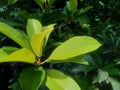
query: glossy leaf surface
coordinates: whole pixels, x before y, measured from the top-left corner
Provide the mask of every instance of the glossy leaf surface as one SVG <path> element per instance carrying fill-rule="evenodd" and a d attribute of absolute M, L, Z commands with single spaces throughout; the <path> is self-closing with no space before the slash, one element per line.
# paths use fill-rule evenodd
<path fill-rule="evenodd" d="M 40 22 L 38 20 L 34 19 L 28 19 L 27 26 L 27 33 L 30 39 L 31 39 L 32 36 L 36 34 L 41 32 L 42 26 Z"/>
<path fill-rule="evenodd" d="M 9 55 L 0 59 L 0 63 L 5 62 L 22 62 L 31 63 L 35 63 L 36 57 L 35 59 L 35 55 L 28 49 L 24 48 L 22 49 L 21 49 L 17 51 L 16 51 Z"/>
<path fill-rule="evenodd" d="M 59 46 L 55 49 L 47 60 L 47 61 L 54 60 L 63 60 L 74 57 L 80 55 L 82 55 L 95 50 L 101 46 L 101 44 L 96 40 L 91 37 L 87 36 L 78 36 L 74 37 L 68 40 Z"/>
<path fill-rule="evenodd" d="M 51 25 L 49 26 L 43 27 L 42 32 L 34 35 L 31 40 L 31 45 L 35 54 L 37 55 L 35 56 L 41 57 L 42 56 L 42 52 L 45 42 L 46 44 L 46 40 L 47 40 L 50 33 L 51 31 L 52 33 L 53 28 L 54 30 L 53 25 Z"/>
<path fill-rule="evenodd" d="M 17 29 L 15 29 L 4 23 L 0 22 L 0 32 L 12 39 L 14 41 L 22 47 L 31 49 L 30 46 L 28 39 L 24 32 L 20 31 L 22 32 L 15 30 Z"/>
<path fill-rule="evenodd" d="M 38 90 L 39 86 L 41 85 L 45 78 L 45 72 L 42 67 L 37 68 L 39 69 L 35 68 L 30 68 L 23 70 L 23 71 L 20 76 L 20 82 L 22 89 L 23 90 Z"/>
<path fill-rule="evenodd" d="M 50 69 L 46 71 L 47 73 L 47 78 L 46 83 L 47 87 L 51 90 L 81 90 L 77 83 L 71 78 L 63 73 L 57 70 L 53 69 Z"/>

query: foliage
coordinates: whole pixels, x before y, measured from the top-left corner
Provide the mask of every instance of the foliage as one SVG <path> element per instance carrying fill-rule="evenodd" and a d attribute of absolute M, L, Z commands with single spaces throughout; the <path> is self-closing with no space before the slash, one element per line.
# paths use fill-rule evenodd
<path fill-rule="evenodd" d="M 0 58 L 7 56 L 14 52 L 19 51 L 23 47 L 30 47 L 28 52 L 32 50 L 32 54 L 34 51 L 38 57 L 41 53 L 42 56 L 40 60 L 43 62 L 46 60 L 47 61 L 42 65 L 45 70 L 52 68 L 59 70 L 63 72 L 73 78 L 81 88 L 83 90 L 107 90 L 105 89 L 114 90 L 119 90 L 119 78 L 120 72 L 119 67 L 120 61 L 120 42 L 119 44 L 120 38 L 119 34 L 120 24 L 119 19 L 120 13 L 120 1 L 118 0 L 80 0 L 24 0 L 1 0 L 0 5 L 0 21 L 6 23 L 5 26 L 9 25 L 15 28 L 8 27 L 9 29 L 15 31 L 15 33 L 19 33 L 20 38 L 27 38 L 23 41 L 17 40 L 18 45 L 14 42 L 18 38 L 14 38 L 12 42 L 9 38 L 0 33 L 0 44 L 1 48 L 0 53 L 2 53 Z M 91 53 L 88 53 L 84 55 L 79 55 L 73 58 L 74 57 L 68 58 L 70 59 L 49 60 L 53 51 L 55 50 L 55 55 L 60 55 L 61 51 L 59 49 L 62 44 L 63 46 L 65 41 L 73 40 L 79 36 L 83 38 L 86 36 L 90 36 L 96 39 L 102 43 L 102 46 L 98 50 Z M 0 79 L 1 86 L 3 86 L 2 82 L 7 82 L 12 78 L 9 83 L 14 90 L 19 88 L 19 80 L 18 78 L 21 72 L 26 68 L 35 66 L 27 63 L 1 63 L 0 67 L 1 75 L 6 79 Z M 34 24 L 38 26 L 37 28 L 41 28 L 45 26 L 54 26 L 54 24 L 50 25 L 52 23 L 56 23 L 54 29 L 54 30 L 51 34 L 48 40 L 48 36 L 44 43 L 41 44 L 41 47 L 39 47 L 40 43 L 36 41 L 37 49 L 43 47 L 42 52 L 36 49 L 34 44 L 28 43 L 33 34 L 35 34 L 42 31 L 37 29 L 34 31 L 31 26 L 35 29 Z M 43 83 L 39 89 L 41 90 L 48 90 Z M 20 32 L 24 33 L 25 31 L 28 35 L 21 36 Z M 33 37 L 33 42 L 40 35 Z M 15 37 L 15 34 L 10 33 L 10 35 Z M 21 54 L 26 50 L 23 48 Z M 32 19 L 35 23 L 30 23 Z M 52 55 L 51 59 L 55 59 Z M 0 27 L 2 30 L 5 27 Z M 50 60 L 51 63 L 46 62 Z M 6 76 L 8 73 L 10 77 Z M 5 45 L 11 45 L 8 47 Z M 79 53 L 78 51 L 73 53 Z M 35 73 L 35 70 L 31 71 Z M 31 57 L 30 59 L 34 60 Z M 39 20 L 40 22 L 36 21 Z M 56 52 L 57 48 L 58 51 Z M 30 30 L 30 32 L 27 31 Z M 27 62 L 29 61 L 24 61 Z M 8 87 L 8 82 L 7 84 Z"/>
<path fill-rule="evenodd" d="M 50 34 L 53 30 L 54 28 L 54 24 L 52 24 L 48 26 L 42 26 L 39 21 L 38 21 L 34 19 L 30 19 L 28 20 L 27 29 L 27 36 L 25 33 L 21 32 L 20 32 L 16 29 L 14 29 L 11 27 L 1 22 L 0 24 L 1 28 L 0 27 L 0 32 L 6 35 L 16 42 L 16 43 L 22 47 L 22 49 L 17 50 L 8 55 L 7 54 L 2 48 L 1 51 L 1 55 L 0 62 L 23 62 L 30 63 L 38 67 L 26 69 L 20 74 L 20 83 L 22 90 L 26 90 L 30 89 L 33 90 L 37 90 L 39 87 L 43 82 L 46 78 L 46 84 L 50 89 L 54 90 L 57 88 L 58 90 L 65 89 L 63 90 L 68 90 L 72 88 L 78 90 L 80 90 L 80 88 L 77 84 L 76 82 L 75 82 L 69 77 L 63 74 L 59 71 L 50 69 L 46 71 L 45 70 L 41 68 L 41 65 L 47 62 L 49 62 L 53 61 L 54 64 L 54 60 L 55 60 L 57 64 L 57 61 L 61 60 L 61 62 L 65 60 L 68 62 L 73 60 L 75 63 L 74 58 L 74 57 L 85 54 L 96 49 L 102 45 L 99 42 L 92 38 L 87 36 L 79 36 L 73 37 L 65 42 L 63 43 L 54 50 L 53 51 L 51 55 L 45 60 L 41 60 L 42 54 L 43 56 L 43 51 L 45 47 Z M 24 38 L 22 39 L 20 38 L 25 36 L 24 35 L 26 36 L 25 40 L 29 43 L 24 42 L 21 44 Z M 55 85 L 50 83 L 52 78 L 54 82 L 55 80 L 56 85 L 57 86 L 53 87 Z M 66 82 L 69 82 L 68 85 L 66 85 Z M 75 87 L 68 87 L 70 86 L 74 85 L 73 86 Z M 86 40 L 88 42 L 83 42 Z M 47 78 L 44 77 L 47 76 Z M 12 35 L 15 34 L 17 35 Z M 80 62 L 82 62 L 81 60 Z M 58 87 L 57 85 L 58 83 Z M 11 32 L 12 31 L 14 32 Z M 14 33 L 15 32 L 17 33 Z M 26 46 L 27 45 L 29 46 Z M 73 59 L 70 59 L 71 58 Z"/>

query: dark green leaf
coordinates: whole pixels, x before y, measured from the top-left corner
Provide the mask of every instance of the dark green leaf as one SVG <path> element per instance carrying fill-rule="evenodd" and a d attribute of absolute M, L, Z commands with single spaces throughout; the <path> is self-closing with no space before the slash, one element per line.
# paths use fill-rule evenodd
<path fill-rule="evenodd" d="M 44 9 L 44 3 L 40 0 L 35 0 L 36 3 L 43 9 Z"/>
<path fill-rule="evenodd" d="M 12 54 L 11 53 L 16 51 L 20 49 L 16 47 L 6 46 L 2 46 L 4 47 L 0 48 L 8 54 Z"/>
<path fill-rule="evenodd" d="M 43 68 L 41 67 L 37 68 L 30 68 L 23 70 L 23 71 L 20 75 L 20 82 L 22 89 L 23 90 L 38 90 L 38 89 L 44 80 L 45 78 L 45 72 Z"/>
<path fill-rule="evenodd" d="M 82 64 L 88 65 L 88 61 L 85 60 L 84 56 L 80 55 L 81 56 L 75 56 L 77 57 L 70 58 L 63 60 L 52 60 L 49 62 L 54 63 L 59 63 L 68 62 L 72 62 Z"/>
<path fill-rule="evenodd" d="M 10 4 L 8 5 L 16 3 L 18 0 L 8 0 L 8 4 Z"/>

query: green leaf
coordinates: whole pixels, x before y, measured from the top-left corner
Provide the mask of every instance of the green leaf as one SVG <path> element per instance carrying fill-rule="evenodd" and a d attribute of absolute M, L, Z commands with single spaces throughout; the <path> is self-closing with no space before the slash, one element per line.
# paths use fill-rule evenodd
<path fill-rule="evenodd" d="M 67 1 L 67 6 L 68 10 L 73 12 L 74 13 L 77 9 L 78 1 L 76 0 L 69 0 L 71 1 Z"/>
<path fill-rule="evenodd" d="M 108 76 L 108 72 L 104 71 L 103 71 L 99 69 L 98 74 L 98 82 L 101 83 L 103 81 L 107 80 L 109 75 Z"/>
<path fill-rule="evenodd" d="M 82 9 L 80 9 L 79 14 L 80 15 L 85 13 L 89 10 L 93 8 L 93 6 L 90 6 L 86 7 Z"/>
<path fill-rule="evenodd" d="M 35 68 L 30 68 L 23 70 L 23 71 L 20 75 L 20 82 L 22 89 L 23 90 L 38 90 L 39 86 L 41 85 L 45 78 L 45 72 L 43 68 L 41 67 L 37 68 L 39 69 Z"/>
<path fill-rule="evenodd" d="M 103 81 L 108 80 L 109 76 L 108 72 L 104 71 L 103 72 L 100 68 L 98 71 L 98 74 L 96 78 L 95 76 L 93 83 L 97 83 L 97 82 L 101 83 Z"/>
<path fill-rule="evenodd" d="M 56 1 L 54 0 L 48 0 L 48 3 L 49 7 Z"/>
<path fill-rule="evenodd" d="M 77 83 L 71 78 L 63 73 L 57 70 L 53 69 L 48 69 L 50 70 L 46 70 L 47 74 L 47 78 L 46 83 L 47 87 L 51 90 L 81 90 Z"/>
<path fill-rule="evenodd" d="M 0 48 L 8 54 L 12 54 L 11 53 L 16 51 L 20 49 L 16 47 L 6 46 L 2 46 L 4 47 Z"/>
<path fill-rule="evenodd" d="M 54 63 L 59 63 L 68 62 L 72 62 L 81 64 L 88 65 L 89 64 L 87 60 L 85 60 L 84 56 L 80 55 L 75 57 L 74 57 L 63 60 L 52 60 L 49 62 Z"/>
<path fill-rule="evenodd" d="M 16 3 L 18 0 L 8 0 L 8 4 L 10 4 L 8 5 Z"/>
<path fill-rule="evenodd" d="M 9 55 L 0 59 L 0 63 L 5 62 L 24 62 L 31 63 L 35 63 L 36 58 L 35 55 L 28 49 L 25 48 L 21 49 L 17 51 L 16 51 Z"/>
<path fill-rule="evenodd" d="M 31 39 L 31 45 L 35 54 L 37 55 L 35 56 L 41 57 L 42 55 L 43 47 L 45 47 L 47 41 L 50 33 L 52 32 L 54 28 L 52 27 L 55 25 L 51 25 L 43 27 L 42 32 L 34 35 Z"/>
<path fill-rule="evenodd" d="M 42 26 L 42 25 L 38 20 L 34 19 L 28 19 L 27 26 L 27 33 L 30 39 L 31 39 L 32 36 L 36 34 L 41 32 Z"/>
<path fill-rule="evenodd" d="M 20 31 L 17 30 L 4 23 L 0 22 L 0 32 L 12 39 L 14 41 L 22 47 L 31 49 L 28 38 L 27 37 L 24 32 Z"/>
<path fill-rule="evenodd" d="M 0 49 L 0 59 L 7 56 L 7 54 L 4 50 Z"/>
<path fill-rule="evenodd" d="M 51 33 L 54 29 L 54 26 L 57 24 L 51 24 L 47 26 L 44 26 L 42 30 L 43 31 L 44 31 L 48 29 L 49 29 L 44 41 L 44 48 L 46 45 L 48 40 Z"/>
<path fill-rule="evenodd" d="M 43 4 L 42 0 L 35 0 L 36 3 L 43 9 L 44 9 L 44 2 Z"/>
<path fill-rule="evenodd" d="M 101 45 L 98 41 L 91 37 L 87 36 L 78 36 L 74 37 L 68 40 L 56 48 L 52 53 L 47 60 L 47 61 L 52 60 L 63 60 L 67 59 L 80 55 L 82 55 L 95 50 L 101 46 Z"/>
<path fill-rule="evenodd" d="M 111 82 L 113 89 L 114 90 L 120 90 L 120 82 L 119 82 L 115 79 L 110 77 L 107 79 Z"/>

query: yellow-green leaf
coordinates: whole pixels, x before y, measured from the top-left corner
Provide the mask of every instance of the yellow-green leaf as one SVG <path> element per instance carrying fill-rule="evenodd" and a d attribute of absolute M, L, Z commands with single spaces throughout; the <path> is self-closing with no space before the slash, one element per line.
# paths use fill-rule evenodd
<path fill-rule="evenodd" d="M 36 61 L 35 55 L 28 49 L 25 48 L 21 49 L 12 53 L 9 55 L 0 59 L 0 63 L 5 62 L 22 62 L 31 63 L 35 63 L 35 59 Z"/>
<path fill-rule="evenodd" d="M 36 34 L 41 32 L 42 26 L 42 25 L 38 20 L 34 19 L 28 19 L 27 26 L 27 33 L 30 39 L 31 39 L 32 36 Z"/>
<path fill-rule="evenodd" d="M 63 60 L 52 60 L 49 62 L 54 63 L 59 63 L 68 62 L 72 62 L 86 65 L 89 65 L 88 61 L 85 59 L 83 55 L 79 55 L 79 56 L 74 57 Z"/>
<path fill-rule="evenodd" d="M 47 61 L 52 60 L 63 60 L 74 57 L 80 55 L 82 55 L 95 50 L 101 46 L 101 45 L 98 41 L 91 37 L 87 36 L 78 36 L 74 37 L 68 40 L 59 46 L 55 49 L 47 60 Z"/>
<path fill-rule="evenodd" d="M 51 33 L 54 29 L 54 26 L 57 24 L 51 24 L 47 26 L 44 26 L 42 30 L 43 31 L 49 29 L 49 31 L 46 36 L 44 42 L 44 48 L 46 45 L 48 40 Z"/>
<path fill-rule="evenodd" d="M 7 56 L 7 54 L 4 50 L 0 49 L 0 59 Z"/>
<path fill-rule="evenodd" d="M 54 28 L 53 29 L 53 25 L 51 25 L 43 27 L 42 32 L 34 35 L 31 39 L 31 45 L 33 50 L 36 55 L 36 56 L 41 57 L 42 55 L 43 48 L 45 43 L 46 45 L 46 40 L 47 40 L 50 33 L 51 32 L 52 32 Z"/>
<path fill-rule="evenodd" d="M 22 47 L 24 48 L 28 48 L 31 49 L 28 38 L 24 32 L 20 31 L 17 30 L 4 23 L 0 22 L 0 32 L 12 39 L 14 41 Z"/>
<path fill-rule="evenodd" d="M 46 70 L 47 74 L 46 84 L 49 89 L 52 90 L 81 90 L 77 83 L 71 78 L 63 73 L 57 70 L 53 69 L 48 69 L 50 70 Z"/>

